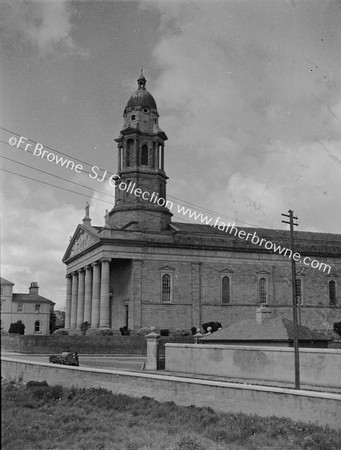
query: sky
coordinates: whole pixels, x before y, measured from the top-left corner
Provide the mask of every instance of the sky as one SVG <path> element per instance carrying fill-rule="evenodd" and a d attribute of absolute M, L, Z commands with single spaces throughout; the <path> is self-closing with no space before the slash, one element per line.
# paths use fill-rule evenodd
<path fill-rule="evenodd" d="M 117 148 L 114 139 L 118 137 L 123 126 L 123 109 L 136 88 L 141 65 L 147 80 L 146 87 L 156 100 L 160 117 L 160 127 L 167 133 L 165 170 L 168 176 L 167 197 L 196 211 L 244 226 L 283 229 L 281 214 L 293 210 L 298 219 L 299 230 L 333 233 L 340 233 L 341 211 L 341 0 L 211 0 L 79 1 L 57 0 L 35 2 L 13 0 L 0 2 L 1 96 L 0 128 L 1 224 L 1 276 L 15 283 L 14 292 L 27 292 L 31 281 L 39 281 L 40 294 L 56 302 L 55 310 L 65 307 L 66 270 L 62 259 L 72 235 L 84 216 L 85 205 L 88 200 L 93 225 L 103 226 L 105 210 L 114 207 L 114 193 L 108 182 L 90 179 L 88 172 L 92 166 L 99 166 L 99 176 L 108 170 L 108 177 L 117 170 Z M 37 143 L 50 153 L 64 157 L 82 166 L 78 173 L 32 153 Z M 176 214 L 173 221 L 189 220 Z"/>

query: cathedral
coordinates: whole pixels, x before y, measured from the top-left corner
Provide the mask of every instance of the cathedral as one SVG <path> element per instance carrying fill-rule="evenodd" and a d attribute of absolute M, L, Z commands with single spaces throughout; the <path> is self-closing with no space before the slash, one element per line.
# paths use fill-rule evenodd
<path fill-rule="evenodd" d="M 291 259 L 286 255 L 276 253 L 272 246 L 253 245 L 252 236 L 290 249 L 290 232 L 284 230 L 245 228 L 240 231 L 234 225 L 228 233 L 223 227 L 172 221 L 171 201 L 167 199 L 167 181 L 165 157 L 165 143 L 168 138 L 159 125 L 159 114 L 155 100 L 146 88 L 146 80 L 142 73 L 137 80 L 138 88 L 129 98 L 123 113 L 123 128 L 116 140 L 118 155 L 117 175 L 110 180 L 115 186 L 115 206 L 106 214 L 104 224 L 97 226 L 92 225 L 88 205 L 82 223 L 78 225 L 64 255 L 67 283 L 65 328 L 76 329 L 87 320 L 93 328 L 110 328 L 118 330 L 122 325 L 132 329 L 151 326 L 169 329 L 199 327 L 203 322 L 218 321 L 225 327 L 242 320 L 254 318 L 260 305 L 272 317 L 292 318 Z M 318 330 L 330 330 L 334 322 L 341 321 L 341 234 L 295 232 L 296 250 L 303 257 L 296 265 L 296 291 L 299 319 L 302 324 Z M 315 262 L 315 266 L 304 263 L 303 260 Z M 324 262 L 317 267 L 316 261 Z"/>

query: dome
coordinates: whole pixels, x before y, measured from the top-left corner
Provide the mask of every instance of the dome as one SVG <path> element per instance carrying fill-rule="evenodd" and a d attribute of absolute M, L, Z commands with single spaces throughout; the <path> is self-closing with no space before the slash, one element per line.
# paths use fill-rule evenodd
<path fill-rule="evenodd" d="M 155 101 L 152 95 L 145 89 L 146 80 L 142 73 L 141 74 L 137 81 L 138 83 L 138 90 L 133 93 L 130 98 L 127 104 L 126 108 L 133 109 L 137 107 L 141 107 L 145 106 L 157 111 L 157 106 Z"/>

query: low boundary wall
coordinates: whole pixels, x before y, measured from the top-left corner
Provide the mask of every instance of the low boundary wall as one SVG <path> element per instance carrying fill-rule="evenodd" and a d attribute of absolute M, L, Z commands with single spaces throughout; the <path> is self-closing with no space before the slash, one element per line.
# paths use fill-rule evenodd
<path fill-rule="evenodd" d="M 52 385 L 58 384 L 67 387 L 91 388 L 90 387 L 104 388 L 116 393 L 126 394 L 135 397 L 149 396 L 161 402 L 172 401 L 179 405 L 190 405 L 210 407 L 217 411 L 232 413 L 256 414 L 260 416 L 272 416 L 283 417 L 307 423 L 311 422 L 320 425 L 327 425 L 334 429 L 341 429 L 341 395 L 337 394 L 306 391 L 297 391 L 288 389 L 236 384 L 216 381 L 193 379 L 182 377 L 139 372 L 117 371 L 61 366 L 2 357 L 2 377 L 27 382 L 30 380 L 45 381 Z"/>
<path fill-rule="evenodd" d="M 100 336 L 88 334 L 86 336 L 74 335 L 75 336 L 65 335 L 52 335 L 46 336 L 24 335 L 1 335 L 1 348 L 6 351 L 10 351 L 29 354 L 44 354 L 49 353 L 54 354 L 66 351 L 91 354 L 124 354 L 145 355 L 147 350 L 146 338 L 143 336 L 122 336 L 118 335 L 112 336 Z"/>
<path fill-rule="evenodd" d="M 166 345 L 166 371 L 234 378 L 241 380 L 251 380 L 287 383 L 294 383 L 295 378 L 294 363 L 294 349 L 286 347 L 243 346 L 198 344 L 181 344 L 171 343 Z M 341 350 L 335 349 L 300 348 L 299 352 L 300 364 L 300 376 L 302 385 L 336 388 L 341 388 Z"/>

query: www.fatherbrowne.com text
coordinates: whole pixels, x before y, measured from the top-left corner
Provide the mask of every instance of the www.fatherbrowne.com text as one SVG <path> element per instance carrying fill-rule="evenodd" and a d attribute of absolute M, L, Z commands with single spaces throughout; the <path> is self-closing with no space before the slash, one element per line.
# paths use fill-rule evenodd
<path fill-rule="evenodd" d="M 251 242 L 254 245 L 262 246 L 266 249 L 288 257 L 307 266 L 330 273 L 331 269 L 330 265 L 314 260 L 307 256 L 302 258 L 300 254 L 266 239 L 259 237 L 256 232 L 248 233 L 244 229 L 239 229 L 233 224 L 221 222 L 221 217 L 217 217 L 215 221 L 212 217 L 204 216 L 204 215 L 184 206 L 177 204 L 177 213 L 195 220 L 203 224 L 211 226 L 229 234 L 232 234 L 243 240 Z M 25 136 L 18 137 L 12 136 L 9 140 L 9 146 L 18 148 L 35 156 L 46 160 L 78 173 L 82 173 L 83 169 L 82 164 L 76 164 L 73 160 L 65 158 L 47 150 L 40 143 L 30 144 Z M 144 191 L 140 188 L 136 187 L 136 183 L 129 182 L 128 184 L 121 180 L 118 185 L 119 189 L 142 199 L 158 205 L 166 207 L 169 211 L 174 211 L 174 203 L 160 196 L 155 192 Z M 89 177 L 100 182 L 106 181 L 108 171 L 106 170 L 101 173 L 102 169 L 97 166 L 92 166 Z M 117 174 L 113 174 L 107 179 L 111 187 L 116 187 L 116 182 L 122 178 Z"/>
<path fill-rule="evenodd" d="M 303 257 L 299 252 L 294 252 L 290 249 L 282 246 L 258 236 L 256 230 L 252 233 L 246 231 L 238 228 L 233 224 L 229 223 L 227 224 L 221 221 L 221 217 L 217 217 L 215 220 L 211 217 L 201 214 L 190 208 L 177 204 L 177 213 L 200 222 L 202 224 L 209 225 L 222 231 L 235 236 L 243 240 L 251 242 L 253 245 L 262 246 L 266 249 L 287 257 L 292 259 L 296 262 L 302 263 L 305 265 L 324 272 L 330 273 L 331 269 L 331 265 L 314 260 L 307 256 Z M 136 183 L 129 182 L 128 184 L 122 181 L 117 185 L 120 190 L 144 199 L 145 200 L 160 206 L 164 206 L 171 211 L 174 211 L 174 202 L 167 200 L 160 196 L 155 192 L 151 193 L 140 188 L 136 187 Z M 120 178 L 116 175 L 116 181 Z"/>

